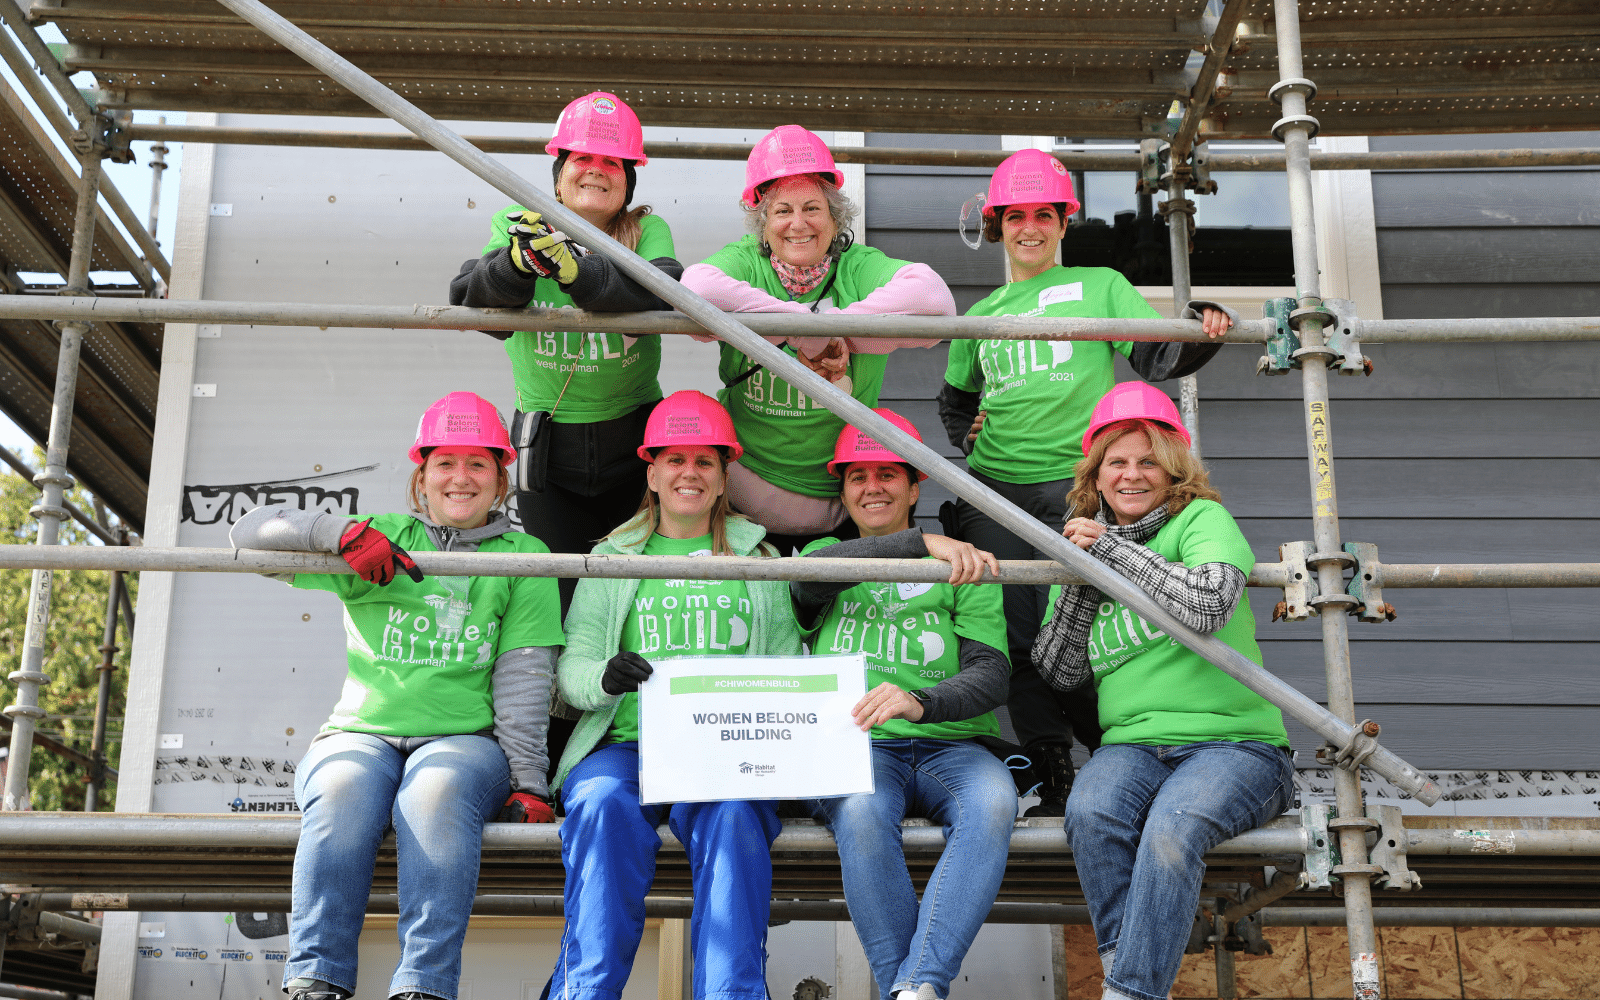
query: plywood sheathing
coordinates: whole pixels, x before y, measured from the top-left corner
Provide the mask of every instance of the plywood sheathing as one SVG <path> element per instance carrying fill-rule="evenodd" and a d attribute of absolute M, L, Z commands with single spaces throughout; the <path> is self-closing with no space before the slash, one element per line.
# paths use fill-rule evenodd
<path fill-rule="evenodd" d="M 1600 1000 L 1600 929 L 1544 928 L 1467 928 L 1379 927 L 1381 990 L 1388 1000 Z M 1264 931 L 1275 952 L 1266 956 L 1235 955 L 1239 998 L 1267 1000 L 1344 1000 L 1352 994 L 1345 931 L 1336 927 L 1308 928 L 1270 927 Z M 1098 1000 L 1102 994 L 1102 973 L 1092 928 L 1068 925 L 1064 930 L 1068 1000 Z M 1217 996 L 1214 954 L 1185 955 L 1172 995 L 1177 1000 L 1208 1000 Z"/>

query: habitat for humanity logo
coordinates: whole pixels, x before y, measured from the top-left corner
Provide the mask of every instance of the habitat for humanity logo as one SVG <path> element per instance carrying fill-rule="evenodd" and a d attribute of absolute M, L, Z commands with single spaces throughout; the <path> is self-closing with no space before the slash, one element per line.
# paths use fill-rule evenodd
<path fill-rule="evenodd" d="M 760 776 L 766 776 L 775 773 L 777 769 L 775 765 L 770 765 L 754 764 L 747 762 L 741 762 L 738 767 L 741 774 Z"/>

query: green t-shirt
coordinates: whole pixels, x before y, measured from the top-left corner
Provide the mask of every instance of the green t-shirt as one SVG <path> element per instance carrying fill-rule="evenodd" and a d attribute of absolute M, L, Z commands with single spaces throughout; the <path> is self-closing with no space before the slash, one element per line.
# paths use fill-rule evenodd
<path fill-rule="evenodd" d="M 566 423 L 591 423 L 618 418 L 662 397 L 658 379 L 661 351 L 659 336 L 633 337 L 615 333 L 541 332 L 521 331 L 506 341 L 506 351 L 512 363 L 519 410 L 550 410 L 561 397 L 552 419 Z M 670 227 L 659 217 L 652 214 L 641 218 L 637 254 L 647 260 L 676 255 Z M 554 279 L 539 278 L 528 306 L 548 308 L 576 308 L 572 299 Z M 523 209 L 515 204 L 500 211 L 492 218 L 492 236 L 482 253 L 509 246 L 507 215 Z"/>
<path fill-rule="evenodd" d="M 1094 619 L 1087 649 L 1099 700 L 1099 718 L 1106 744 L 1180 745 L 1213 740 L 1240 741 L 1255 740 L 1287 748 L 1289 744 L 1281 710 L 1118 602 L 1103 600 Z M 1163 526 L 1147 546 L 1171 562 L 1192 566 L 1218 562 L 1234 565 L 1247 575 L 1255 563 L 1248 544 L 1232 517 L 1219 503 L 1205 499 L 1195 500 Z M 1255 638 L 1255 621 L 1247 598 L 1241 598 L 1233 616 L 1215 636 L 1259 666 L 1264 662 Z M 1051 588 L 1050 606 L 1053 610 L 1060 587 Z"/>
<path fill-rule="evenodd" d="M 817 655 L 864 653 L 868 664 L 867 690 L 887 681 L 909 692 L 929 687 L 959 672 L 959 639 L 964 636 L 1006 653 L 1006 629 L 1001 592 L 998 586 L 876 582 L 858 584 L 838 595 L 828 607 L 810 645 Z M 897 719 L 872 728 L 873 739 L 918 738 L 957 739 L 1000 734 L 992 711 L 970 719 L 924 724 Z M 829 537 L 806 545 L 805 554 L 834 543 L 838 540 Z"/>
<path fill-rule="evenodd" d="M 653 661 L 682 656 L 741 655 L 747 652 L 753 613 L 744 580 L 681 579 L 642 579 L 634 597 L 633 608 L 622 627 L 621 650 L 636 652 Z M 647 555 L 712 555 L 712 536 L 708 534 L 694 539 L 672 539 L 653 533 L 641 551 Z M 622 697 L 606 739 L 610 742 L 636 741 L 639 737 L 638 693 L 631 691 Z"/>
<path fill-rule="evenodd" d="M 719 392 L 719 401 L 730 411 L 744 453 L 740 462 L 767 482 L 791 492 L 814 497 L 833 497 L 839 494 L 839 482 L 825 471 L 844 423 L 821 404 L 765 368 L 745 380 Z M 837 279 L 796 298 L 781 285 L 768 259 L 759 254 L 757 237 L 747 234 L 703 262 L 782 300 L 808 303 L 820 300 L 840 309 L 855 303 L 884 285 L 911 262 L 890 258 L 877 249 L 856 244 L 848 249 L 837 264 Z M 887 355 L 852 354 L 846 371 L 851 396 L 871 407 L 876 407 L 887 364 Z M 718 374 L 725 387 L 750 369 L 754 363 L 736 347 L 723 343 Z"/>
<path fill-rule="evenodd" d="M 945 381 L 968 393 L 982 389 L 981 407 L 988 415 L 967 462 L 970 467 L 1006 483 L 1031 484 L 1072 477 L 1075 464 L 1082 458 L 1081 440 L 1096 402 L 1114 385 L 1113 350 L 1128 356 L 1133 346 L 1130 342 L 1072 341 L 956 340 L 951 343 Z M 1161 317 L 1119 272 L 1106 268 L 1056 266 L 1029 280 L 1004 284 L 967 311 L 970 316 L 1035 316 L 1105 318 L 1157 318 Z"/>
<path fill-rule="evenodd" d="M 427 576 L 417 584 L 402 572 L 387 587 L 369 583 L 351 574 L 295 574 L 292 586 L 332 592 L 344 602 L 349 668 L 340 699 L 323 728 L 395 736 L 431 736 L 473 733 L 493 727 L 491 669 L 498 654 L 517 648 L 564 645 L 557 582 L 552 578 Z M 409 552 L 437 551 L 424 524 L 408 514 L 383 514 L 372 518 L 372 526 Z M 483 540 L 478 552 L 549 552 L 543 541 L 515 531 Z"/>

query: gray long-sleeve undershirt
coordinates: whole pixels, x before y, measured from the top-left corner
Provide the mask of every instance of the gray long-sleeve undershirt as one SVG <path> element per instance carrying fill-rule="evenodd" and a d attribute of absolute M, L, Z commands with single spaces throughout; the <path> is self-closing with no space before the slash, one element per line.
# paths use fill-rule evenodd
<path fill-rule="evenodd" d="M 536 277 L 524 273 L 511 263 L 506 247 L 497 247 L 479 258 L 466 261 L 450 284 L 449 299 L 451 304 L 479 308 L 518 308 L 526 306 L 534 296 Z M 632 279 L 602 255 L 592 253 L 577 259 L 578 277 L 563 289 L 581 309 L 604 312 L 625 312 L 672 309 L 670 305 Z M 649 262 L 674 280 L 681 278 L 683 266 L 672 257 L 659 257 Z M 508 337 L 510 331 L 483 331 L 500 339 Z"/>
<path fill-rule="evenodd" d="M 558 647 L 521 647 L 501 653 L 494 662 L 492 681 L 494 736 L 508 759 L 512 789 L 549 799 L 546 778 L 548 767 L 547 739 L 550 698 Z M 287 507 L 258 507 L 241 517 L 229 534 L 234 548 L 338 553 L 340 538 L 353 519 L 328 513 Z M 482 528 L 464 530 L 440 526 L 419 517 L 439 551 L 476 551 L 480 541 L 504 533 L 510 525 L 498 515 Z M 289 583 L 294 574 L 265 574 Z"/>
<path fill-rule="evenodd" d="M 924 707 L 919 725 L 966 720 L 982 715 L 1005 702 L 1009 692 L 1010 664 L 1000 650 L 974 639 L 959 636 L 958 673 L 919 691 Z M 808 553 L 808 557 L 843 558 L 922 558 L 929 555 L 920 528 L 912 528 L 889 535 L 848 540 Z M 798 619 L 804 627 L 815 627 L 833 599 L 857 583 L 833 581 L 791 581 L 790 588 Z"/>

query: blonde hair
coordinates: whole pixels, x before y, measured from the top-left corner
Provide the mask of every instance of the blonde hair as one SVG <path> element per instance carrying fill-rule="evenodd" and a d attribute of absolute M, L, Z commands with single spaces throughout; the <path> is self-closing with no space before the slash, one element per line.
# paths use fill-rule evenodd
<path fill-rule="evenodd" d="M 634 516 L 604 536 L 601 540 L 610 540 L 633 535 L 645 527 L 653 534 L 660 525 L 660 506 L 657 492 L 646 485 L 639 507 Z M 729 519 L 750 520 L 743 515 L 732 512 L 725 489 L 716 499 L 710 512 L 713 555 L 738 555 L 728 546 L 726 526 Z M 725 482 L 729 462 L 727 450 L 724 446 L 714 446 Z M 775 556 L 778 552 L 764 540 L 757 549 L 764 555 Z M 660 448 L 653 451 L 659 455 Z"/>
<path fill-rule="evenodd" d="M 424 471 L 435 450 L 430 447 L 425 455 L 423 463 L 415 467 L 408 481 L 407 494 L 412 512 L 425 516 L 432 520 L 432 516 L 426 504 L 424 481 Z M 510 492 L 509 477 L 506 467 L 497 461 L 497 491 L 491 510 L 501 507 L 508 497 Z M 496 449 L 489 449 L 492 455 Z"/>
<path fill-rule="evenodd" d="M 642 218 L 653 210 L 650 205 L 642 205 L 635 208 L 619 210 L 602 230 L 632 251 L 637 251 L 642 232 Z"/>
<path fill-rule="evenodd" d="M 1173 480 L 1166 493 L 1164 504 L 1169 516 L 1175 516 L 1196 498 L 1221 502 L 1221 496 L 1210 484 L 1207 469 L 1193 454 L 1177 432 L 1165 424 L 1145 419 L 1130 419 L 1108 425 L 1097 434 L 1087 455 L 1074 467 L 1074 488 L 1065 496 L 1070 517 L 1092 517 L 1101 509 L 1102 501 L 1097 488 L 1098 473 L 1106 452 L 1112 444 L 1131 433 L 1144 432 L 1151 443 L 1151 451 L 1157 462 Z"/>

